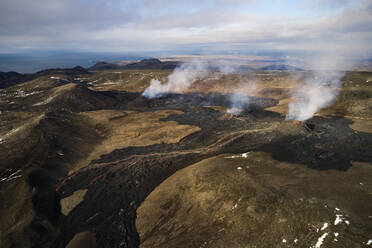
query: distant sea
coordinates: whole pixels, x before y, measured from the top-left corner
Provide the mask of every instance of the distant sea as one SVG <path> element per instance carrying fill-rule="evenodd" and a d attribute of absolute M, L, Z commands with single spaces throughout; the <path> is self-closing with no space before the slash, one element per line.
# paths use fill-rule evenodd
<path fill-rule="evenodd" d="M 15 71 L 21 73 L 34 73 L 45 69 L 56 68 L 71 68 L 77 66 L 81 66 L 87 68 L 93 65 L 97 62 L 102 61 L 136 60 L 145 58 L 144 56 L 126 55 L 109 54 L 97 53 L 98 54 L 90 53 L 44 53 L 20 54 L 0 54 L 0 72 Z"/>

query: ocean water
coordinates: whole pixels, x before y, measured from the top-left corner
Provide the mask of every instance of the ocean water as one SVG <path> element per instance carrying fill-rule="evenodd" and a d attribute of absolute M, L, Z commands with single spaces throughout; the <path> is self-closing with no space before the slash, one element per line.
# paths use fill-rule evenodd
<path fill-rule="evenodd" d="M 77 66 L 81 66 L 87 68 L 93 65 L 99 61 L 106 61 L 129 60 L 138 60 L 144 58 L 143 56 L 139 56 L 122 54 L 106 54 L 98 53 L 100 54 L 88 53 L 39 53 L 41 54 L 34 53 L 36 54 L 0 54 L 0 72 L 15 71 L 21 73 L 33 73 L 37 72 L 41 70 L 53 68 L 71 68 Z"/>

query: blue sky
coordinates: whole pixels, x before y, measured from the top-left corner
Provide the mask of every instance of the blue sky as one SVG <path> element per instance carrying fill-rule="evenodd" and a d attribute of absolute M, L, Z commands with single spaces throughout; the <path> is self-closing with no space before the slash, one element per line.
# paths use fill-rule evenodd
<path fill-rule="evenodd" d="M 160 52 L 169 53 L 194 51 L 208 53 L 246 53 L 258 51 L 276 51 L 287 53 L 332 51 L 360 55 L 372 55 L 371 47 L 372 41 L 372 1 L 368 0 L 246 0 L 151 0 L 5 0 L 0 2 L 0 53 L 18 53 L 45 50 L 56 51 L 111 52 L 125 52 L 146 54 L 152 52 Z"/>

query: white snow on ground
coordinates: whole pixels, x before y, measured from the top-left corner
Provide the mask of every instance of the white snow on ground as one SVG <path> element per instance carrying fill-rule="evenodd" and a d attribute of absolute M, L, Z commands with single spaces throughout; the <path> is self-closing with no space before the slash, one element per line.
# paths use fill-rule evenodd
<path fill-rule="evenodd" d="M 296 245 L 298 241 L 297 237 L 294 241 L 294 242 Z"/>
<path fill-rule="evenodd" d="M 26 92 L 22 90 L 16 90 L 18 91 L 9 92 L 6 94 L 0 94 L 0 96 L 5 97 L 10 97 L 21 98 L 25 98 L 25 97 L 41 93 L 43 91 L 36 91 Z M 4 102 L 3 100 L 2 102 Z"/>
<path fill-rule="evenodd" d="M 372 239 L 368 240 L 366 243 L 367 245 L 371 245 L 372 243 Z"/>
<path fill-rule="evenodd" d="M 245 152 L 247 153 L 243 153 L 239 155 L 234 155 L 227 157 L 224 158 L 247 158 L 249 153 L 251 152 Z"/>
<path fill-rule="evenodd" d="M 320 248 L 323 243 L 324 240 L 328 234 L 329 233 L 325 233 L 320 237 L 319 238 L 316 244 L 314 244 L 316 245 L 312 247 L 316 248 Z"/>
<path fill-rule="evenodd" d="M 334 241 L 337 242 L 338 241 L 337 237 L 339 236 L 339 233 L 335 232 L 334 235 L 335 236 Z"/>
<path fill-rule="evenodd" d="M 7 177 L 0 178 L 0 183 L 4 181 L 10 181 L 17 178 L 21 177 L 23 175 L 20 175 L 21 170 L 17 170 L 17 171 L 11 174 Z"/>
<path fill-rule="evenodd" d="M 243 168 L 241 167 L 237 167 L 237 170 L 241 170 Z"/>
<path fill-rule="evenodd" d="M 336 214 L 336 218 L 334 222 L 334 225 L 337 225 L 343 222 L 344 222 L 349 225 L 350 224 L 349 221 L 345 220 L 343 216 L 344 215 L 338 214 Z"/>
<path fill-rule="evenodd" d="M 1 145 L 4 141 L 4 139 L 2 138 L 0 138 L 0 143 Z"/>
<path fill-rule="evenodd" d="M 105 85 L 116 85 L 117 83 L 116 82 L 108 81 L 102 84 Z"/>
<path fill-rule="evenodd" d="M 61 78 L 57 77 L 51 76 L 50 79 L 59 79 Z"/>
<path fill-rule="evenodd" d="M 237 209 L 237 202 L 232 208 L 233 211 L 236 207 Z"/>
<path fill-rule="evenodd" d="M 232 155 L 234 156 L 224 157 L 227 158 L 238 158 L 242 156 L 239 155 Z"/>
<path fill-rule="evenodd" d="M 288 240 L 284 239 L 283 238 L 282 243 L 286 243 L 287 241 Z"/>
<path fill-rule="evenodd" d="M 340 209 L 336 207 L 335 209 L 336 211 L 340 211 Z"/>
<path fill-rule="evenodd" d="M 43 91 L 34 91 L 26 93 L 25 91 L 21 90 L 20 90 L 16 92 L 14 96 L 14 97 L 19 98 L 23 98 L 28 96 L 37 94 Z"/>
<path fill-rule="evenodd" d="M 0 136 L 1 143 L 3 143 L 10 137 L 18 132 L 22 130 L 29 125 L 25 124 L 23 125 L 18 127 L 11 130 L 7 133 L 1 137 Z M 38 117 L 35 118 L 39 121 L 42 116 L 42 115 Z"/>
<path fill-rule="evenodd" d="M 336 215 L 336 218 L 334 222 L 334 225 L 337 225 L 342 222 L 342 218 L 340 217 L 343 215 Z"/>
<path fill-rule="evenodd" d="M 324 223 L 320 230 L 323 230 L 327 228 L 328 227 L 328 223 Z"/>
<path fill-rule="evenodd" d="M 244 158 L 248 158 L 247 157 L 249 153 L 250 152 L 245 152 L 247 153 L 243 153 L 240 155 Z"/>
<path fill-rule="evenodd" d="M 19 131 L 20 129 L 21 131 L 21 127 L 16 127 L 18 128 L 15 128 L 11 130 L 7 133 L 4 135 L 3 136 L 1 139 L 2 143 L 6 141 L 5 140 L 11 136 L 15 133 Z"/>

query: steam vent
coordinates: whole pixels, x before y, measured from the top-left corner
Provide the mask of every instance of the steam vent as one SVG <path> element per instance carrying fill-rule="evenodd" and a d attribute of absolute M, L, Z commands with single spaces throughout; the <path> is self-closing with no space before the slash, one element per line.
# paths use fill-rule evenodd
<path fill-rule="evenodd" d="M 340 1 L 328 0 L 274 1 L 259 1 L 233 1 L 219 0 L 197 1 L 99 0 L 39 1 L 14 0 L 0 2 L 0 248 L 372 248 L 372 0 Z"/>

